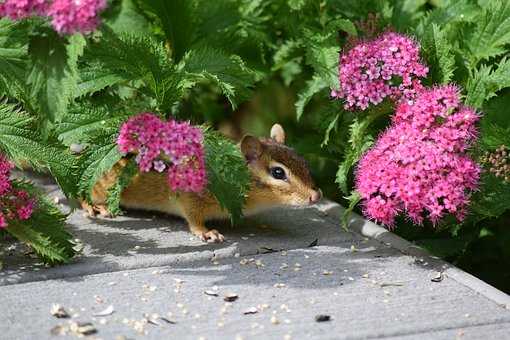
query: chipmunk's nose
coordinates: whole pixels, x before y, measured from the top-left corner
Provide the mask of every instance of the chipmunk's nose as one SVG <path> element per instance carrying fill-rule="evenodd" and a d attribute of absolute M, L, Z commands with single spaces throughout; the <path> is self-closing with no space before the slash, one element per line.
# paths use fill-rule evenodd
<path fill-rule="evenodd" d="M 322 197 L 322 191 L 319 189 L 315 190 L 313 190 L 312 193 L 309 198 L 309 202 L 310 204 L 314 204 L 320 201 Z"/>

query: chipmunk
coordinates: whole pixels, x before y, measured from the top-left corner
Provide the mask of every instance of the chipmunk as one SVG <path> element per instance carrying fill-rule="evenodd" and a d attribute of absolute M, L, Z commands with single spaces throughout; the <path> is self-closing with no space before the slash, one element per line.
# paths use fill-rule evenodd
<path fill-rule="evenodd" d="M 307 205 L 316 203 L 321 199 L 322 193 L 315 186 L 307 165 L 306 161 L 293 150 L 284 144 L 285 138 L 285 132 L 279 124 L 275 124 L 271 129 L 269 138 L 259 138 L 249 135 L 245 136 L 240 143 L 240 149 L 246 160 L 251 176 L 251 186 L 244 205 L 243 213 L 248 214 L 268 208 L 280 205 Z M 135 175 L 131 182 L 121 195 L 121 207 L 129 209 L 136 209 L 162 212 L 182 217 L 187 221 L 190 231 L 205 242 L 224 242 L 224 236 L 215 229 L 210 230 L 204 225 L 207 220 L 227 217 L 227 212 L 221 208 L 214 196 L 208 192 L 200 194 L 194 193 L 175 193 L 169 188 L 165 174 L 153 172 L 147 172 Z M 108 190 L 115 182 L 122 169 L 127 163 L 127 159 L 122 159 L 96 183 L 91 193 L 92 205 L 82 201 L 82 206 L 91 215 L 98 213 L 104 216 L 109 214 L 105 204 Z"/>

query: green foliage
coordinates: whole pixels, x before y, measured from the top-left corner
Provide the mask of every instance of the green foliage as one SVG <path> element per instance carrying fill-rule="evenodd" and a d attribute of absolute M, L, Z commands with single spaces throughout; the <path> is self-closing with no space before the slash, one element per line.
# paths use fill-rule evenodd
<path fill-rule="evenodd" d="M 342 215 L 342 217 L 341 224 L 344 229 L 344 230 L 348 230 L 349 223 L 349 219 L 350 215 L 353 211 L 356 206 L 361 200 L 361 195 L 356 191 L 352 191 L 350 195 L 344 198 L 349 202 L 349 203 L 348 207 L 347 207 Z"/>
<path fill-rule="evenodd" d="M 254 80 L 254 73 L 244 65 L 243 61 L 238 56 L 230 55 L 220 50 L 208 48 L 202 48 L 189 51 L 184 57 L 182 62 L 179 66 L 179 70 L 183 73 L 183 80 L 179 85 L 181 89 L 190 88 L 203 81 L 210 81 L 218 86 L 231 103 L 233 109 L 235 109 L 237 103 L 246 100 L 250 94 L 250 89 Z"/>
<path fill-rule="evenodd" d="M 196 17 L 194 14 L 196 11 L 197 1 L 193 0 L 176 0 L 172 1 L 158 0 L 149 0 L 144 2 L 152 15 L 160 20 L 160 24 L 165 34 L 167 40 L 170 44 L 170 48 L 172 52 L 172 57 L 178 61 L 182 58 L 190 47 L 193 40 L 196 28 Z"/>
<path fill-rule="evenodd" d="M 19 165 L 26 163 L 39 170 L 48 169 L 63 188 L 71 190 L 75 185 L 73 176 L 74 164 L 73 159 L 67 150 L 55 143 L 44 139 L 38 131 L 35 122 L 35 118 L 28 115 L 12 104 L 0 103 L 0 150 Z"/>
<path fill-rule="evenodd" d="M 470 208 L 472 212 L 473 216 L 471 217 L 475 222 L 482 219 L 499 217 L 501 215 L 510 208 L 510 184 L 505 182 L 489 173 L 482 174 L 482 178 L 480 191 L 474 194 Z"/>
<path fill-rule="evenodd" d="M 448 39 L 446 31 L 440 29 L 440 28 L 437 24 L 433 23 L 430 28 L 425 33 L 421 40 L 422 50 L 429 66 L 430 78 L 432 79 L 432 83 L 445 84 L 451 81 L 453 77 L 455 69 L 455 65 L 454 46 Z"/>
<path fill-rule="evenodd" d="M 208 181 L 208 189 L 216 198 L 223 209 L 228 209 L 233 224 L 242 216 L 242 207 L 249 189 L 250 183 L 250 175 L 246 166 L 246 162 L 244 157 L 237 146 L 219 134 L 208 130 L 205 130 L 205 141 L 206 161 Z"/>
<path fill-rule="evenodd" d="M 30 56 L 29 73 L 27 77 L 27 81 L 30 88 L 30 97 L 32 100 L 32 106 L 39 114 L 43 124 L 52 123 L 60 120 L 65 113 L 68 104 L 73 97 L 76 90 L 76 83 L 78 78 L 77 69 L 77 61 L 83 50 L 85 42 L 82 36 L 78 35 L 71 36 L 68 41 L 49 28 L 36 35 L 31 35 L 28 48 Z"/>
<path fill-rule="evenodd" d="M 66 217 L 61 211 L 29 183 L 18 181 L 13 183 L 16 188 L 25 190 L 37 199 L 34 211 L 32 216 L 29 220 L 13 222 L 8 225 L 7 232 L 11 234 L 28 245 L 33 249 L 43 262 L 51 264 L 67 262 L 75 255 L 75 250 L 73 249 L 72 236 L 64 229 Z"/>
<path fill-rule="evenodd" d="M 133 159 L 130 159 L 128 163 L 122 170 L 115 184 L 108 190 L 107 195 L 107 200 L 106 200 L 109 212 L 114 216 L 118 215 L 122 213 L 120 206 L 121 198 L 122 191 L 129 186 L 133 177 L 138 173 L 138 169 L 136 164 Z"/>
<path fill-rule="evenodd" d="M 466 33 L 466 39 L 464 43 L 470 53 L 470 61 L 473 66 L 480 60 L 484 60 L 504 54 L 507 50 L 504 46 L 510 44 L 510 2 L 506 0 L 494 0 L 489 2 L 489 5 L 481 11 L 480 15 L 476 16 L 475 24 L 470 27 Z"/>
<path fill-rule="evenodd" d="M 27 60 L 27 49 L 28 45 L 27 30 L 27 25 L 24 23 L 14 23 L 6 19 L 0 19 L 0 92 L 14 98 L 20 99 L 23 96 L 25 79 L 24 79 Z"/>
<path fill-rule="evenodd" d="M 476 108 L 481 108 L 484 102 L 496 95 L 497 92 L 505 88 L 510 87 L 510 59 L 503 58 L 498 65 L 490 66 L 482 65 L 474 71 L 473 77 L 467 81 L 466 92 L 467 92 L 466 99 L 466 104 L 467 104 Z"/>

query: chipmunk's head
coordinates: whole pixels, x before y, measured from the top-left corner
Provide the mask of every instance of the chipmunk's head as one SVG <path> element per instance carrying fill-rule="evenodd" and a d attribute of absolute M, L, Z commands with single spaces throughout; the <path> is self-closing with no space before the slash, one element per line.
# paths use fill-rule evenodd
<path fill-rule="evenodd" d="M 285 132 L 279 124 L 275 124 L 271 129 L 269 138 L 260 139 L 249 135 L 244 137 L 241 142 L 241 150 L 247 161 L 252 177 L 253 182 L 248 201 L 252 206 L 277 205 L 305 205 L 317 203 L 322 198 L 322 193 L 315 185 L 310 173 L 307 162 L 292 149 L 284 144 L 285 140 Z"/>

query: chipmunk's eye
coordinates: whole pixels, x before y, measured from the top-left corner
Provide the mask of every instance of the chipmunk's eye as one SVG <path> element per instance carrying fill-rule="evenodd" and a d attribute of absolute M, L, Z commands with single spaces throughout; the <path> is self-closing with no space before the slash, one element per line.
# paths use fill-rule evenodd
<path fill-rule="evenodd" d="M 270 170 L 272 177 L 279 180 L 285 180 L 287 177 L 283 168 L 279 167 L 272 167 Z"/>

